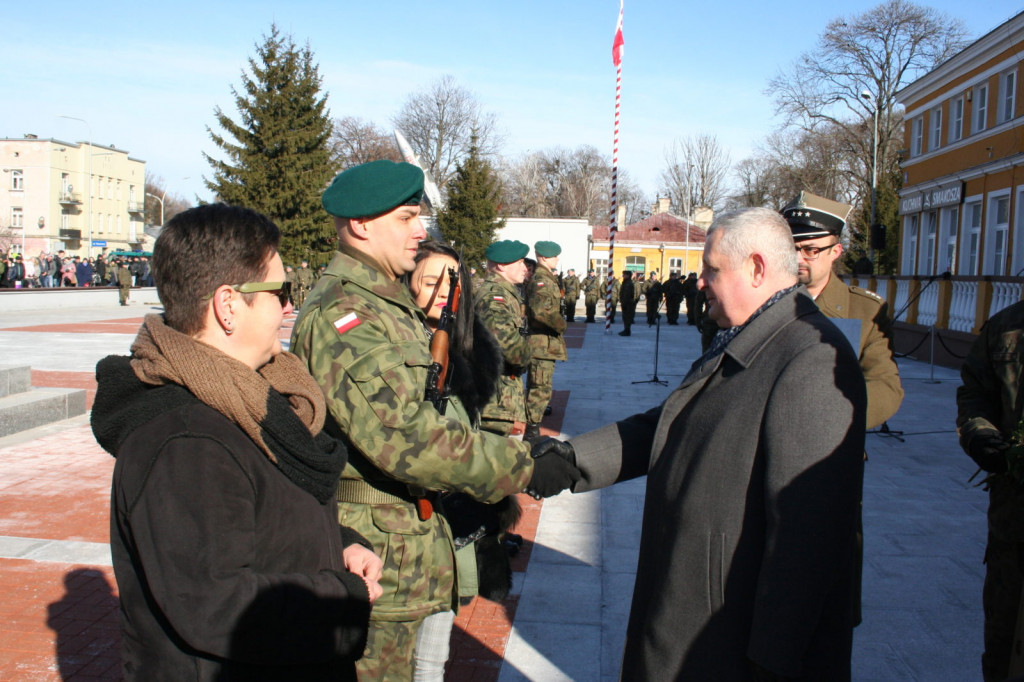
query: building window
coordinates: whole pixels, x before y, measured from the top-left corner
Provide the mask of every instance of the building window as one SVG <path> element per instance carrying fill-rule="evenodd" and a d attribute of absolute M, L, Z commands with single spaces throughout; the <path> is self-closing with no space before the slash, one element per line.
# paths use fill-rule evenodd
<path fill-rule="evenodd" d="M 935 251 L 937 235 L 937 215 L 935 210 L 924 214 L 921 249 L 920 251 L 917 274 L 932 275 L 935 271 Z"/>
<path fill-rule="evenodd" d="M 70 228 L 69 214 L 65 213 L 61 213 L 61 221 L 60 228 L 65 230 Z"/>
<path fill-rule="evenodd" d="M 627 256 L 625 260 L 625 270 L 640 273 L 644 273 L 646 270 L 646 258 L 643 256 Z"/>
<path fill-rule="evenodd" d="M 929 151 L 937 150 L 941 145 L 942 111 L 941 105 L 932 110 L 930 114 L 929 123 L 931 132 L 929 142 Z"/>
<path fill-rule="evenodd" d="M 965 203 L 964 214 L 964 236 L 961 247 L 961 261 L 964 265 L 959 274 L 974 276 L 978 275 L 978 262 L 980 242 L 982 207 L 980 200 Z"/>
<path fill-rule="evenodd" d="M 679 275 L 684 274 L 682 273 L 683 263 L 683 258 L 669 258 L 669 273 L 675 273 Z"/>
<path fill-rule="evenodd" d="M 987 122 L 987 107 L 988 87 L 987 83 L 974 87 L 973 100 L 974 110 L 972 132 L 977 133 L 985 130 Z"/>
<path fill-rule="evenodd" d="M 1001 123 L 1011 120 L 1015 114 L 1015 109 L 1016 75 L 1015 70 L 1002 75 L 1000 79 L 1000 94 L 998 116 L 998 122 Z"/>
<path fill-rule="evenodd" d="M 956 273 L 956 247 L 960 209 L 958 205 L 942 210 L 942 219 L 940 243 L 940 256 L 941 260 L 938 265 L 951 273 Z"/>
<path fill-rule="evenodd" d="M 996 196 L 989 197 L 987 221 L 988 225 L 986 232 L 985 263 L 982 274 L 988 275 L 1001 276 L 1006 274 L 1006 262 L 1009 221 L 1009 205 L 1010 201 L 1009 192 Z"/>
<path fill-rule="evenodd" d="M 914 157 L 921 155 L 923 150 L 923 116 L 919 116 L 913 120 L 912 125 L 911 148 L 911 156 Z"/>
<path fill-rule="evenodd" d="M 1019 187 L 1017 191 L 1015 207 L 1015 219 L 1014 242 L 1012 265 L 1012 274 L 1019 276 L 1024 268 L 1024 210 L 1021 209 L 1024 204 L 1024 187 Z"/>
<path fill-rule="evenodd" d="M 950 102 L 950 113 L 951 111 L 949 130 L 949 142 L 952 143 L 962 139 L 963 129 L 964 97 L 962 96 Z"/>
<path fill-rule="evenodd" d="M 905 239 L 902 269 L 902 274 L 909 275 L 916 274 L 914 271 L 914 265 L 916 261 L 918 240 L 918 227 L 919 215 L 915 214 L 906 216 L 905 221 Z"/>
<path fill-rule="evenodd" d="M 11 190 L 16 191 L 24 191 L 24 177 L 23 170 L 19 169 L 13 169 L 11 172 Z"/>
<path fill-rule="evenodd" d="M 22 207 L 11 207 L 11 227 L 14 229 L 24 229 L 24 213 Z"/>

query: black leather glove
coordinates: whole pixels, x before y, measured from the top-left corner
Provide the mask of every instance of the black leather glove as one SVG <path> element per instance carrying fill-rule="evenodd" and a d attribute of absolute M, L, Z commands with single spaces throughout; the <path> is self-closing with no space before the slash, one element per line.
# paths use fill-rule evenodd
<path fill-rule="evenodd" d="M 553 438 L 547 437 L 532 443 L 531 455 L 535 461 L 533 475 L 525 491 L 535 499 L 540 499 L 552 496 L 572 486 L 581 479 L 581 474 L 575 465 L 575 452 L 570 444 Z"/>
<path fill-rule="evenodd" d="M 983 470 L 992 473 L 1003 473 L 1007 471 L 1007 464 L 1005 452 L 1010 446 L 1003 436 L 998 431 L 986 429 L 977 434 L 971 439 L 968 453 Z"/>

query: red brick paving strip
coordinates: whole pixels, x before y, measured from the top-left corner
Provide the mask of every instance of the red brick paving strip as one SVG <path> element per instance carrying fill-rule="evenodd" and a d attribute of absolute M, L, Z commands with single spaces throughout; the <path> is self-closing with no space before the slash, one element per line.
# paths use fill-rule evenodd
<path fill-rule="evenodd" d="M 0 329 L 0 331 L 21 332 L 87 333 L 111 333 L 136 335 L 143 321 L 141 318 L 127 318 L 97 321 L 65 323 L 30 326 L 8 327 Z"/>

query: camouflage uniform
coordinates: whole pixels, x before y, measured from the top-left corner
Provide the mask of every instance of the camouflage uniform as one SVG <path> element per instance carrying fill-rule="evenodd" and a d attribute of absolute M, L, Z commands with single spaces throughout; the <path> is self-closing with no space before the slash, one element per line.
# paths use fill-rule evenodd
<path fill-rule="evenodd" d="M 528 284 L 527 309 L 530 334 L 528 338 L 532 356 L 528 370 L 526 406 L 527 422 L 539 425 L 551 398 L 554 366 L 555 360 L 567 360 L 566 346 L 562 335 L 568 323 L 560 316 L 560 294 L 555 276 L 548 268 L 538 264 L 535 274 Z"/>
<path fill-rule="evenodd" d="M 896 413 L 904 395 L 900 380 L 898 368 L 893 358 L 892 336 L 892 323 L 888 315 L 888 308 L 884 299 L 869 291 L 845 284 L 833 272 L 826 285 L 815 300 L 822 312 L 829 318 L 861 319 L 859 360 L 865 379 L 868 393 L 867 428 L 876 428 Z"/>
<path fill-rule="evenodd" d="M 564 297 L 566 308 L 566 319 L 569 323 L 574 321 L 576 303 L 578 299 L 580 290 L 580 281 L 575 274 L 564 277 Z"/>
<path fill-rule="evenodd" d="M 481 428 L 506 435 L 511 432 L 514 422 L 526 422 L 524 389 L 521 377 L 530 363 L 531 349 L 526 336 L 521 333 L 524 323 L 523 303 L 516 286 L 510 283 L 496 273 L 489 272 L 476 293 L 475 307 L 478 318 L 497 340 L 503 355 L 504 365 L 496 393 L 481 411 Z"/>
<path fill-rule="evenodd" d="M 595 322 L 596 308 L 597 304 L 601 297 L 601 280 L 597 277 L 588 275 L 583 281 L 582 285 L 585 299 L 586 322 Z"/>
<path fill-rule="evenodd" d="M 305 360 L 324 391 L 331 418 L 325 428 L 349 444 L 349 458 L 339 488 L 339 522 L 363 534 L 383 560 L 382 595 L 373 606 L 366 653 L 357 665 L 361 679 L 406 681 L 412 677 L 412 656 L 418 624 L 430 614 L 453 608 L 455 601 L 455 576 L 452 537 L 440 513 L 425 521 L 418 518 L 409 488 L 463 492 L 490 504 L 524 489 L 534 471 L 527 444 L 474 430 L 463 415 L 441 416 L 424 397 L 428 369 L 431 363 L 425 317 L 403 284 L 386 278 L 362 256 L 349 251 L 337 253 L 307 301 L 293 330 L 291 350 Z"/>
<path fill-rule="evenodd" d="M 612 291 L 610 308 L 611 314 L 611 322 L 614 323 L 616 310 L 619 300 L 619 295 L 621 287 L 621 281 L 617 278 L 612 278 Z M 607 294 L 607 279 L 601 280 L 600 293 L 601 297 L 604 298 Z M 606 305 L 606 313 L 608 309 Z"/>
<path fill-rule="evenodd" d="M 294 291 L 293 296 L 295 308 L 301 310 L 308 292 L 311 290 L 314 283 L 314 273 L 307 267 L 301 267 L 294 272 Z"/>
<path fill-rule="evenodd" d="M 958 416 L 957 421 L 961 444 L 967 453 L 976 439 L 996 432 L 1008 441 L 1024 417 L 1021 387 L 1024 371 L 1024 302 L 1019 302 L 1004 309 L 987 321 L 961 369 L 963 384 L 957 391 Z M 985 623 L 982 669 L 986 682 L 1005 679 L 1008 674 L 1024 571 L 1024 488 L 1005 473 L 989 476 L 988 540 L 985 553 L 986 573 L 983 591 Z"/>

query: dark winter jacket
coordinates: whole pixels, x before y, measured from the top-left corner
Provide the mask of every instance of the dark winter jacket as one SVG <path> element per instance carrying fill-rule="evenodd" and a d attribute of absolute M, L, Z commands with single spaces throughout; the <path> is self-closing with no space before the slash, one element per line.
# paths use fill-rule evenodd
<path fill-rule="evenodd" d="M 342 548 L 362 538 L 338 527 L 335 500 L 323 504 L 289 480 L 238 426 L 179 386 L 149 387 L 138 381 L 124 357 L 109 357 L 97 365 L 98 392 L 91 417 L 98 442 L 116 457 L 111 500 L 111 550 L 121 604 L 124 677 L 129 680 L 355 680 L 354 662 L 363 651 L 370 608 L 365 583 L 343 567 Z"/>

